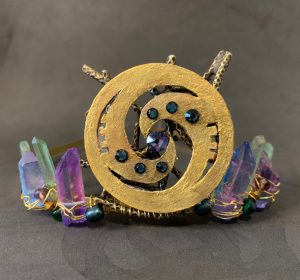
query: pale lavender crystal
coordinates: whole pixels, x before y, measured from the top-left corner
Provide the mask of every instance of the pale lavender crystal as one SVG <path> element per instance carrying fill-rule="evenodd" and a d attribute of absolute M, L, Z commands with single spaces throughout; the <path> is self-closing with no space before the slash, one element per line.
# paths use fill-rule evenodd
<path fill-rule="evenodd" d="M 250 146 L 248 142 L 244 142 L 242 145 L 235 149 L 228 169 L 223 179 L 219 185 L 216 189 L 214 193 L 214 197 L 216 202 L 213 206 L 212 211 L 216 216 L 220 218 L 229 220 L 231 219 L 230 215 L 228 216 L 225 214 L 232 212 L 238 213 L 238 211 L 241 211 L 243 204 L 243 200 L 245 196 L 245 192 L 248 186 L 255 166 L 255 162 Z"/>
<path fill-rule="evenodd" d="M 68 226 L 72 224 L 80 224 L 85 222 L 86 220 L 84 215 L 86 210 L 83 204 L 85 201 L 84 185 L 83 184 L 82 171 L 80 163 L 80 158 L 78 150 L 75 148 L 70 148 L 63 156 L 57 166 L 55 174 L 57 185 L 58 202 L 62 204 L 69 209 L 74 206 L 79 205 L 74 208 L 73 213 L 74 215 L 79 216 L 83 215 L 83 218 L 79 219 L 72 219 L 63 213 L 62 216 L 64 224 Z"/>
<path fill-rule="evenodd" d="M 146 140 L 148 147 L 149 151 L 159 153 L 161 153 L 165 151 L 169 143 L 169 138 L 165 132 L 153 132 L 149 134 Z"/>
<path fill-rule="evenodd" d="M 21 183 L 22 193 L 25 198 L 25 200 L 29 197 L 29 203 L 34 203 L 32 202 L 38 201 L 36 207 L 41 207 L 45 205 L 40 201 L 35 198 L 34 194 L 36 190 L 44 186 L 44 182 L 41 171 L 38 161 L 36 157 L 31 151 L 28 151 L 24 153 L 23 154 L 18 164 L 19 172 Z"/>
<path fill-rule="evenodd" d="M 265 152 L 264 152 L 261 158 L 256 174 L 260 175 L 262 177 L 271 182 L 270 184 L 268 181 L 264 187 L 265 190 L 273 194 L 277 192 L 279 189 L 280 178 L 278 174 L 274 169 L 272 163 L 272 162 Z M 261 198 L 256 201 L 256 207 L 260 209 L 264 209 L 272 203 L 272 198 L 262 199 L 265 197 L 269 196 L 269 195 L 263 192 L 261 196 Z"/>

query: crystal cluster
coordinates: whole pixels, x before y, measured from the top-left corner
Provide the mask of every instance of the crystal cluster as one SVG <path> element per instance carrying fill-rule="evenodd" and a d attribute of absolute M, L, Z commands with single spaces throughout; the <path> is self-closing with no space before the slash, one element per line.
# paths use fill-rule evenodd
<path fill-rule="evenodd" d="M 58 203 L 62 209 L 62 219 L 65 225 L 68 226 L 72 224 L 83 224 L 86 220 L 85 213 L 86 209 L 84 205 L 85 203 L 85 197 L 82 173 L 80 162 L 80 158 L 78 150 L 75 148 L 70 148 L 62 157 L 56 168 L 55 176 L 57 184 Z"/>
<path fill-rule="evenodd" d="M 239 216 L 244 212 L 250 213 L 253 208 L 263 209 L 269 206 L 274 200 L 274 198 L 279 191 L 280 179 L 278 173 L 274 170 L 271 159 L 272 159 L 274 149 L 272 145 L 266 141 L 264 136 L 255 136 L 250 145 L 246 142 L 235 149 L 230 165 L 223 179 L 213 194 L 213 198 L 212 213 L 217 217 L 228 221 Z M 252 194 L 248 199 L 247 197 L 248 193 Z"/>
<path fill-rule="evenodd" d="M 223 179 L 219 185 L 216 189 L 214 193 L 214 204 L 212 208 L 212 213 L 217 217 L 226 220 L 230 220 L 233 218 L 238 217 L 241 213 L 246 190 L 250 182 L 255 166 L 255 161 L 249 144 L 250 143 L 246 142 L 234 150 L 233 156 L 231 162 L 227 171 Z"/>

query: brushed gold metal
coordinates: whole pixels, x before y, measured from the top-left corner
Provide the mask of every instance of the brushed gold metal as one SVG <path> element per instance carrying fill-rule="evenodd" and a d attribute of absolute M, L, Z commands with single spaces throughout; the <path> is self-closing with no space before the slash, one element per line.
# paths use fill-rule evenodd
<path fill-rule="evenodd" d="M 223 177 L 231 159 L 233 148 L 233 127 L 231 117 L 225 102 L 219 92 L 201 76 L 189 70 L 172 64 L 153 63 L 134 67 L 123 72 L 108 82 L 100 91 L 94 100 L 87 116 L 84 136 L 86 153 L 91 169 L 102 186 L 119 201 L 131 207 L 144 211 L 159 213 L 167 213 L 174 212 L 188 208 L 208 197 Z M 165 177 L 167 173 L 159 173 L 155 168 L 157 161 L 164 161 L 168 163 L 170 173 L 176 161 L 176 155 L 175 144 L 171 138 L 166 152 L 158 159 L 152 160 L 139 157 L 136 152 L 132 150 L 125 131 L 125 123 L 127 111 L 137 99 L 152 87 L 170 85 L 184 87 L 192 92 L 197 96 L 180 93 L 164 93 L 153 98 L 141 111 L 140 122 L 141 133 L 146 136 L 152 125 L 159 120 L 167 118 L 175 121 L 185 128 L 186 132 L 193 141 L 193 149 L 190 163 L 180 179 L 175 185 L 162 191 L 146 191 L 131 186 L 121 181 L 111 171 L 115 172 L 126 179 L 147 184 L 157 182 Z M 200 121 L 194 124 L 187 123 L 183 113 L 189 109 L 197 109 L 201 115 Z M 117 162 L 114 157 L 117 149 L 125 149 L 129 156 L 128 161 L 124 163 Z M 177 114 L 170 114 L 164 109 L 168 101 L 175 101 L 179 105 Z M 146 112 L 149 107 L 154 107 L 160 112 L 157 120 L 153 121 L 146 117 Z M 138 162 L 142 162 L 147 166 L 147 171 L 139 176 L 134 170 L 134 165 Z M 203 173 L 207 163 L 212 157 L 215 162 L 206 174 Z M 212 136 L 217 133 L 219 137 L 219 143 L 212 142 Z"/>

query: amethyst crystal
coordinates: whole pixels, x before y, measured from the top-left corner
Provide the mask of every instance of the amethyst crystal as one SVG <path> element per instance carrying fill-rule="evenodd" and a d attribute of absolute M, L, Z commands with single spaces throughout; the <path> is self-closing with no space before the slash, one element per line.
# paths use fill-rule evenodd
<path fill-rule="evenodd" d="M 240 215 L 242 209 L 245 192 L 248 186 L 255 166 L 255 162 L 250 146 L 248 142 L 244 142 L 242 145 L 235 149 L 228 169 L 223 179 L 219 185 L 214 192 L 214 196 L 215 202 L 212 208 L 213 214 L 217 217 L 225 220 L 229 220 Z"/>
<path fill-rule="evenodd" d="M 167 132 L 153 132 L 149 134 L 146 140 L 148 147 L 148 148 L 150 152 L 159 153 L 163 153 L 166 149 L 169 143 L 169 138 L 166 133 Z"/>
<path fill-rule="evenodd" d="M 80 163 L 80 157 L 77 148 L 70 148 L 63 156 L 58 164 L 55 174 L 57 185 L 58 202 L 63 205 L 67 209 L 71 209 L 71 214 L 66 211 L 62 210 L 62 217 L 64 224 L 68 226 L 72 224 L 78 224 L 82 223 L 86 221 L 85 214 L 85 197 L 81 166 Z"/>
<path fill-rule="evenodd" d="M 260 197 L 256 202 L 256 207 L 259 209 L 263 209 L 269 206 L 272 202 L 272 197 L 270 197 L 270 195 L 275 194 L 279 191 L 279 188 L 280 178 L 278 174 L 274 169 L 272 165 L 272 162 L 265 152 L 264 152 L 261 158 L 256 174 L 262 177 L 267 180 L 261 182 L 262 186 L 261 186 L 263 191 L 267 191 L 262 193 Z M 265 193 L 268 192 L 269 194 Z"/>

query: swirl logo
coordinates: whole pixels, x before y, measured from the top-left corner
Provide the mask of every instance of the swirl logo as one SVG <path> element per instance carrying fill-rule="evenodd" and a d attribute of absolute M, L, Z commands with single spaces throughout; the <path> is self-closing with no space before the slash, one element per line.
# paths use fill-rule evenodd
<path fill-rule="evenodd" d="M 121 202 L 131 207 L 145 211 L 160 213 L 170 213 L 188 208 L 208 197 L 221 180 L 225 173 L 231 158 L 233 147 L 233 127 L 230 114 L 222 97 L 214 86 L 201 76 L 189 70 L 172 64 L 152 63 L 135 67 L 123 72 L 108 82 L 100 91 L 94 100 L 87 116 L 85 131 L 85 146 L 87 157 L 93 172 L 103 188 Z M 188 166 L 184 172 L 180 172 L 175 166 L 178 160 L 175 141 L 180 138 L 192 151 Z M 128 112 L 133 107 L 139 116 L 134 132 L 134 142 L 130 143 L 126 130 L 126 121 Z M 142 107 L 137 106 L 137 100 L 147 92 L 151 92 L 153 98 Z M 172 186 L 167 186 L 167 180 L 171 173 L 176 174 L 177 180 Z M 148 146 L 140 148 L 139 144 L 140 133 L 147 140 Z M 154 132 L 156 125 L 161 122 L 165 123 L 166 130 Z"/>

